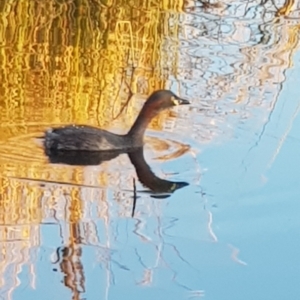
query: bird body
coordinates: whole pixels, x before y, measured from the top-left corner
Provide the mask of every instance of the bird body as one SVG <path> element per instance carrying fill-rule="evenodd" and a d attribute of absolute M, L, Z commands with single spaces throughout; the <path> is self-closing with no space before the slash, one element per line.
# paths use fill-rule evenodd
<path fill-rule="evenodd" d="M 168 90 L 160 90 L 152 93 L 145 103 L 136 120 L 127 134 L 121 135 L 110 132 L 105 130 L 90 126 L 84 125 L 69 125 L 57 128 L 52 128 L 46 131 L 44 138 L 44 147 L 49 150 L 78 151 L 101 151 L 122 150 L 126 151 L 130 149 L 141 147 L 143 146 L 143 141 L 144 133 L 150 121 L 153 118 L 163 110 L 178 105 L 188 104 L 190 102 L 177 96 L 172 92 Z"/>

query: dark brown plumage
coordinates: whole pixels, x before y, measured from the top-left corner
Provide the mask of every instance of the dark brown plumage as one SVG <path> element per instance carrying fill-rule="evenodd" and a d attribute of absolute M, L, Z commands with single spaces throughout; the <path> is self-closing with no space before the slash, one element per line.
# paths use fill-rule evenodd
<path fill-rule="evenodd" d="M 177 96 L 172 92 L 168 90 L 160 90 L 152 93 L 145 103 L 132 127 L 127 134 L 121 135 L 109 132 L 95 127 L 83 125 L 70 125 L 63 127 L 50 129 L 45 133 L 44 140 L 44 145 L 46 149 L 69 151 L 95 151 L 126 150 L 143 146 L 143 141 L 144 133 L 151 119 L 157 115 L 161 111 L 174 106 L 188 104 L 190 102 Z"/>

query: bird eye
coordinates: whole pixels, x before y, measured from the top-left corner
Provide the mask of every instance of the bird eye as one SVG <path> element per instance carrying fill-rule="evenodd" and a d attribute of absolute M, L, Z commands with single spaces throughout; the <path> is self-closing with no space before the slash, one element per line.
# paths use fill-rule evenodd
<path fill-rule="evenodd" d="M 173 96 L 171 96 L 171 100 L 174 106 L 175 105 L 176 106 L 180 104 L 180 101 Z"/>

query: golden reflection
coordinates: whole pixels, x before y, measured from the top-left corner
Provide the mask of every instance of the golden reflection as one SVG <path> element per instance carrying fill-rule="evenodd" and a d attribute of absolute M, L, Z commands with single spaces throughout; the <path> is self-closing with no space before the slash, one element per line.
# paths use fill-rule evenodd
<path fill-rule="evenodd" d="M 20 284 L 18 277 L 23 265 L 26 264 L 29 269 L 29 274 L 28 281 L 31 288 L 35 288 L 35 266 L 31 256 L 35 253 L 35 248 L 39 246 L 40 236 L 40 231 L 39 227 L 43 217 L 41 211 L 40 203 L 38 199 L 41 195 L 41 191 L 33 186 L 30 185 L 24 186 L 18 181 L 0 177 L 0 246 L 1 250 L 0 261 L 0 269 L 1 277 L 0 286 L 2 291 L 0 296 L 4 299 L 12 299 L 12 290 Z"/>
<path fill-rule="evenodd" d="M 175 18 L 167 12 L 163 13 L 157 8 L 155 3 L 149 4 L 146 10 L 135 10 L 118 4 L 119 10 L 112 7 L 106 7 L 87 1 L 82 1 L 77 5 L 71 2 L 60 4 L 54 1 L 38 2 L 29 1 L 15 2 L 3 1 L 3 20 L 0 24 L 0 38 L 7 47 L 1 48 L 0 58 L 2 62 L 0 72 L 2 78 L 1 89 L 4 100 L 0 104 L 4 112 L 0 139 L 4 140 L 9 137 L 27 133 L 32 129 L 23 125 L 31 123 L 42 129 L 47 125 L 74 122 L 105 126 L 109 125 L 112 118 L 127 98 L 128 90 L 148 94 L 155 89 L 164 87 L 165 79 L 157 80 L 163 77 L 160 69 L 154 67 L 161 58 L 160 47 L 163 35 L 169 27 L 168 22 L 162 21 Z M 128 127 L 136 114 L 137 107 L 130 102 L 126 113 L 120 117 L 120 122 Z M 178 28 L 169 32 L 170 36 L 178 37 Z M 179 9 L 182 5 L 181 1 L 173 1 Z M 167 4 L 174 9 L 174 4 Z M 115 17 L 110 20 L 112 13 Z"/>
<path fill-rule="evenodd" d="M 285 1 L 284 5 L 280 8 L 278 10 L 276 13 L 276 16 L 280 16 L 282 15 L 286 16 L 289 15 L 289 14 L 293 9 L 295 5 L 296 1 L 294 0 L 285 0 Z"/>
<path fill-rule="evenodd" d="M 2 2 L 1 11 L 3 17 L 0 23 L 0 41 L 7 46 L 0 48 L 0 77 L 4 79 L 0 84 L 0 88 L 3 96 L 0 101 L 1 115 L 0 148 L 0 170 L 15 177 L 34 178 L 48 178 L 50 170 L 46 176 L 42 170 L 47 163 L 41 149 L 34 145 L 32 138 L 41 134 L 47 127 L 64 123 L 82 123 L 105 127 L 111 126 L 111 120 L 115 118 L 116 126 L 127 128 L 131 125 L 142 103 L 135 97 L 127 96 L 136 93 L 149 94 L 152 90 L 164 87 L 167 74 L 162 74 L 161 69 L 156 67 L 157 62 L 166 58 L 161 56 L 160 47 L 164 36 L 178 37 L 178 27 L 171 26 L 167 21 L 173 19 L 173 25 L 178 18 L 178 14 L 168 12 L 167 9 L 182 11 L 183 1 L 163 1 L 162 6 L 165 11 L 159 9 L 159 2 L 140 1 L 140 7 L 146 6 L 144 10 L 138 10 L 113 2 L 111 7 L 88 1 L 61 3 L 56 1 L 36 2 L 31 1 L 11 2 L 7 0 Z M 169 116 L 166 112 L 153 121 L 152 128 L 162 128 L 163 120 Z M 31 176 L 25 174 L 29 167 L 32 171 Z"/>
<path fill-rule="evenodd" d="M 110 166 L 105 163 L 98 169 L 49 165 L 42 148 L 34 138 L 41 136 L 46 127 L 69 123 L 81 123 L 104 127 L 114 126 L 126 131 L 134 120 L 142 104 L 141 94 L 145 96 L 157 89 L 164 88 L 170 73 L 157 66 L 169 57 L 161 51 L 162 43 L 166 36 L 178 40 L 179 31 L 178 22 L 183 6 L 183 0 L 146 1 L 140 0 L 135 3 L 137 9 L 117 0 L 105 1 L 17 1 L 3 0 L 0 4 L 0 91 L 1 95 L 0 102 L 0 203 L 1 261 L 0 268 L 1 278 L 16 278 L 9 286 L 5 279 L 0 281 L 0 287 L 9 291 L 7 295 L 0 294 L 8 300 L 11 296 L 12 290 L 19 285 L 16 269 L 9 271 L 9 265 L 13 264 L 17 269 L 26 264 L 30 265 L 32 289 L 35 275 L 33 258 L 29 256 L 32 247 L 40 247 L 40 227 L 44 220 L 67 223 L 62 235 L 65 250 L 59 265 L 64 277 L 64 284 L 73 291 L 73 299 L 78 299 L 85 288 L 80 244 L 83 237 L 89 243 L 97 243 L 97 229 L 93 233 L 82 230 L 81 225 L 84 218 L 92 229 L 91 218 L 86 210 L 88 205 L 97 209 L 94 217 L 104 219 L 107 226 L 110 213 L 105 186 L 132 186 L 133 169 L 124 179 L 120 175 L 122 170 L 110 170 Z M 113 196 L 122 210 L 130 212 L 132 203 L 122 192 Z M 170 114 L 164 113 L 152 122 L 152 128 L 160 129 Z M 120 166 L 128 165 L 128 158 L 120 157 L 119 162 Z"/>

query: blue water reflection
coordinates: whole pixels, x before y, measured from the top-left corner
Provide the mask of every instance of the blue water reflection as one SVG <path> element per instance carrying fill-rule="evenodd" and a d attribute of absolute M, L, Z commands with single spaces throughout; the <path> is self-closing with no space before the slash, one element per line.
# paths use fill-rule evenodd
<path fill-rule="evenodd" d="M 229 263 L 230 255 L 223 262 L 226 266 L 212 266 L 205 270 L 206 275 L 202 282 L 205 287 L 207 299 L 297 299 L 300 293 L 300 289 L 297 283 L 300 277 L 300 256 L 297 249 L 300 222 L 298 213 L 300 208 L 299 199 L 300 189 L 299 185 L 300 145 L 300 119 L 298 115 L 300 104 L 296 79 L 300 76 L 299 51 L 295 57 L 295 67 L 286 72 L 286 79 L 274 108 L 260 130 L 254 131 L 250 129 L 255 127 L 255 117 L 239 127 L 235 134 L 235 138 L 220 148 L 211 146 L 202 154 L 201 159 L 209 171 L 203 176 L 202 187 L 213 195 L 209 199 L 209 203 L 216 203 L 217 208 L 213 209 L 215 233 L 222 245 L 224 253 L 230 244 L 239 249 L 239 257 L 247 265 L 239 264 L 233 260 Z"/>

